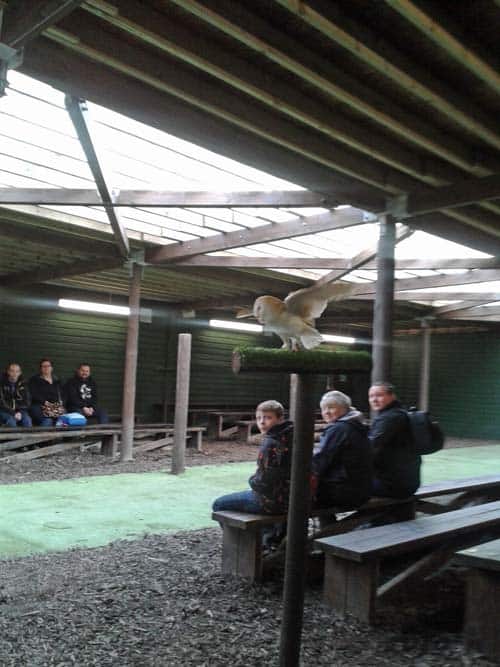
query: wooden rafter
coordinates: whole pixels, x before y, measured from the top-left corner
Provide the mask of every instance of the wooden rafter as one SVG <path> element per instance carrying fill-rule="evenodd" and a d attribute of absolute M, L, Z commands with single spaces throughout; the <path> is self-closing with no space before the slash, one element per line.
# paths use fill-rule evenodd
<path fill-rule="evenodd" d="M 302 218 L 284 223 L 265 225 L 251 229 L 231 232 L 193 241 L 155 248 L 146 251 L 146 262 L 153 264 L 166 263 L 196 255 L 282 239 L 290 238 L 363 224 L 366 220 L 365 213 L 356 209 L 341 209 L 326 213 Z"/>
<path fill-rule="evenodd" d="M 1 40 L 12 48 L 18 49 L 22 48 L 49 27 L 66 16 L 82 4 L 83 0 L 16 0 L 8 3 L 4 13 Z"/>
<path fill-rule="evenodd" d="M 91 135 L 86 115 L 86 107 L 84 102 L 70 95 L 65 95 L 65 104 L 86 157 L 113 232 L 117 246 L 122 257 L 127 258 L 130 253 L 130 247 L 125 228 L 121 222 L 113 206 L 113 198 L 106 182 Z"/>
<path fill-rule="evenodd" d="M 123 258 L 103 258 L 88 260 L 81 260 L 68 263 L 59 263 L 54 266 L 45 267 L 9 274 L 0 278 L 2 287 L 16 288 L 20 286 L 61 279 L 85 274 L 96 273 L 100 271 L 116 269 L 123 265 Z"/>

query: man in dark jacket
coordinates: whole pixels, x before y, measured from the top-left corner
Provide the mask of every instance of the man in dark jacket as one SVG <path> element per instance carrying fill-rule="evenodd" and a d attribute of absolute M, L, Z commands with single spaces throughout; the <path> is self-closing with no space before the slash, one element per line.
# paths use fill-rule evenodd
<path fill-rule="evenodd" d="M 264 437 L 258 453 L 256 472 L 249 479 L 250 489 L 225 495 L 216 499 L 213 504 L 213 511 L 225 511 L 229 510 L 256 513 L 282 514 L 287 511 L 289 495 L 291 462 L 291 453 L 293 438 L 293 426 L 292 422 L 284 420 L 284 408 L 278 401 L 270 400 L 258 404 L 256 411 L 256 420 L 258 428 Z"/>
<path fill-rule="evenodd" d="M 74 376 L 65 384 L 66 408 L 68 413 L 73 412 L 78 412 L 82 414 L 86 417 L 96 419 L 98 423 L 104 424 L 109 422 L 107 414 L 104 410 L 98 407 L 97 400 L 97 389 L 96 384 L 91 375 L 91 369 L 89 364 L 85 363 L 81 363 L 77 369 Z"/>
<path fill-rule="evenodd" d="M 312 462 L 312 470 L 317 483 L 316 501 L 319 507 L 335 507 L 345 510 L 354 510 L 368 500 L 371 494 L 372 474 L 372 454 L 367 435 L 368 430 L 361 413 L 352 407 L 350 397 L 339 391 L 330 391 L 323 396 L 320 403 L 323 419 L 328 424 L 323 432 L 318 446 L 314 451 Z"/>
<path fill-rule="evenodd" d="M 420 472 L 421 458 L 415 449 L 408 416 L 395 395 L 393 386 L 389 383 L 381 382 L 371 386 L 369 392 L 369 400 L 370 406 L 376 413 L 369 432 L 369 438 L 372 445 L 374 458 L 374 472 L 373 495 L 399 498 L 411 495 L 420 487 Z"/>
<path fill-rule="evenodd" d="M 31 397 L 27 385 L 22 376 L 20 364 L 13 362 L 7 366 L 5 371 L 0 380 L 0 423 L 12 427 L 20 426 L 25 427 L 32 427 L 32 421 L 28 411 L 31 403 Z"/>

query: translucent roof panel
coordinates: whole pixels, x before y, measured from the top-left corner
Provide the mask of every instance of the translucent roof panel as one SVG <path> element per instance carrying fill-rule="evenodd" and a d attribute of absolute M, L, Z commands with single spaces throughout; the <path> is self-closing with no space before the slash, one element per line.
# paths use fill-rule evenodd
<path fill-rule="evenodd" d="M 92 135 L 110 188 L 193 191 L 302 190 L 300 186 L 231 159 L 97 105 L 88 103 Z M 65 106 L 63 93 L 15 71 L 10 71 L 8 93 L 0 99 L 0 187 L 49 187 L 94 189 L 95 183 Z M 320 215 L 328 210 L 320 207 L 300 208 L 134 208 L 119 208 L 119 215 L 131 238 L 162 244 L 172 244 L 272 223 L 277 225 L 304 217 Z M 379 232 L 378 223 L 370 222 L 359 226 L 217 252 L 216 255 L 280 258 L 353 258 L 370 248 L 376 249 Z M 397 260 L 414 259 L 481 258 L 488 254 L 418 231 L 396 245 Z M 25 206 L 11 207 L 25 212 L 40 212 L 41 207 L 48 218 L 61 219 L 67 223 L 112 232 L 103 207 L 55 206 Z M 468 270 L 448 268 L 439 270 L 432 268 L 396 270 L 396 278 L 400 280 L 444 274 L 461 274 Z M 436 288 L 437 293 L 500 290 L 500 282 Z M 366 283 L 377 279 L 375 270 L 361 266 L 342 278 L 353 283 Z M 314 280 L 326 274 L 329 270 L 304 268 L 280 271 Z"/>

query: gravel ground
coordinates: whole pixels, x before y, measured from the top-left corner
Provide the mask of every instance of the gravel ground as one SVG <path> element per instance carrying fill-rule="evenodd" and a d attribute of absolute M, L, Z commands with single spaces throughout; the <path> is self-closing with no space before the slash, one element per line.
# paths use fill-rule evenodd
<path fill-rule="evenodd" d="M 5 667 L 106 667 L 111 666 L 172 667 L 277 666 L 281 599 L 279 578 L 259 586 L 220 577 L 220 531 L 215 528 L 165 536 L 149 536 L 137 541 L 119 541 L 107 547 L 20 558 L 0 563 L 0 666 Z M 436 607 L 436 600 L 420 601 L 415 607 L 386 607 L 377 626 L 370 628 L 352 621 L 339 620 L 323 605 L 319 585 L 308 587 L 304 620 L 302 663 L 304 667 L 327 665 L 334 667 L 457 667 L 486 667 L 492 664 L 475 654 L 465 652 L 459 635 L 461 586 L 455 581 L 444 585 L 449 589 L 447 608 Z M 434 597 L 438 584 L 432 583 Z"/>
<path fill-rule="evenodd" d="M 167 450 L 156 450 L 137 454 L 134 461 L 125 463 L 111 460 L 89 449 L 81 452 L 77 449 L 60 454 L 18 463 L 0 462 L 0 484 L 6 484 L 74 478 L 85 476 L 106 475 L 122 473 L 136 473 L 169 469 L 171 461 L 171 453 Z M 203 452 L 199 452 L 194 448 L 186 448 L 186 466 L 216 464 L 256 460 L 258 447 L 233 441 L 220 441 L 218 442 L 203 442 Z"/>

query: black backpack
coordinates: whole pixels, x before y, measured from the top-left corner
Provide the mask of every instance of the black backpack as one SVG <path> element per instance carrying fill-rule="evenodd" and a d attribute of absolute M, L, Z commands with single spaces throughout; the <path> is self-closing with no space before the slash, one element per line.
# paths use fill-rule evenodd
<path fill-rule="evenodd" d="M 420 411 L 415 408 L 411 408 L 407 413 L 409 420 L 410 428 L 417 453 L 421 455 L 427 455 L 438 451 L 443 448 L 445 437 L 443 432 L 437 421 L 433 420 L 430 414 L 424 411 Z"/>

